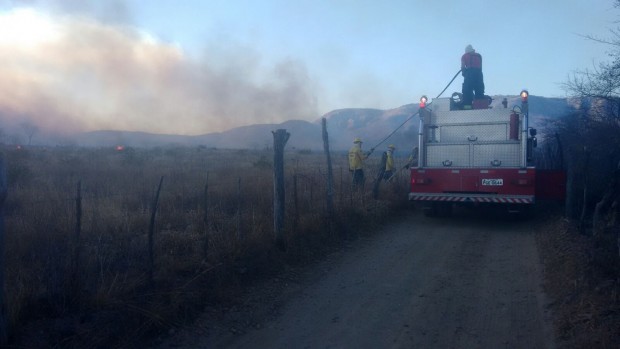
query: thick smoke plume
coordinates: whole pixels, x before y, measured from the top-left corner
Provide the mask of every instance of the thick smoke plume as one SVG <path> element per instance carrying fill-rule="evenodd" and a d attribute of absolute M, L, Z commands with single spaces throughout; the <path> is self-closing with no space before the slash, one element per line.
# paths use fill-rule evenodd
<path fill-rule="evenodd" d="M 200 134 L 219 131 L 245 124 L 279 122 L 292 119 L 315 119 L 317 115 L 315 90 L 303 64 L 292 59 L 267 68 L 261 66 L 260 55 L 253 50 L 227 50 L 225 55 L 216 49 L 207 50 L 202 58 L 191 58 L 177 45 L 163 42 L 126 24 L 112 23 L 81 15 L 43 15 L 32 10 L 19 9 L 0 16 L 0 52 L 3 63 L 0 67 L 0 120 L 8 127 L 28 122 L 46 130 L 64 133 L 95 130 L 125 130 L 172 134 Z M 29 33 L 14 33 L 16 16 L 18 21 L 32 21 Z"/>

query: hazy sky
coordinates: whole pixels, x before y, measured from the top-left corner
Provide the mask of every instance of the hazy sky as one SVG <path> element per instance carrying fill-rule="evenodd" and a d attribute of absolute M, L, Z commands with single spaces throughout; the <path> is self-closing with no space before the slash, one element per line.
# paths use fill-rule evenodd
<path fill-rule="evenodd" d="M 581 37 L 586 34 L 607 38 L 620 14 L 611 0 L 570 1 L 550 0 L 493 1 L 481 0 L 406 1 L 326 0 L 175 0 L 104 0 L 0 1 L 0 117 L 7 123 L 29 121 L 44 129 L 76 131 L 106 129 L 186 134 L 202 134 L 254 123 L 275 123 L 292 119 L 315 120 L 328 111 L 339 108 L 360 107 L 388 109 L 417 101 L 420 95 L 436 96 L 460 68 L 460 57 L 468 43 L 481 53 L 487 94 L 515 94 L 527 87 L 532 95 L 565 97 L 561 84 L 577 69 L 589 68 L 606 59 L 609 47 Z M 459 76 L 445 94 L 459 90 L 463 79 Z"/>

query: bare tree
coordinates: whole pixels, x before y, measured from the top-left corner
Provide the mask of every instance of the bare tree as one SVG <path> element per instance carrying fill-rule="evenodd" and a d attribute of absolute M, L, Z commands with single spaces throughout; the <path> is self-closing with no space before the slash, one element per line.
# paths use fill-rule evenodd
<path fill-rule="evenodd" d="M 564 86 L 577 110 L 574 114 L 568 116 L 557 122 L 555 129 L 558 134 L 558 138 L 564 146 L 568 164 L 568 176 L 571 184 L 568 195 L 574 202 L 573 207 L 566 209 L 574 215 L 577 211 L 577 205 L 582 206 L 582 220 L 586 211 L 594 214 L 594 221 L 597 226 L 595 230 L 600 230 L 603 218 L 609 208 L 620 206 L 620 189 L 617 184 L 617 167 L 620 160 L 620 28 L 611 31 L 610 39 L 603 39 L 592 36 L 585 37 L 609 47 L 609 60 L 589 68 L 575 72 Z M 614 0 L 615 8 L 620 8 L 620 0 Z M 582 200 L 575 199 L 580 191 L 582 195 Z M 585 172 L 590 174 L 584 177 Z"/>
<path fill-rule="evenodd" d="M 37 126 L 27 121 L 20 123 L 21 128 L 24 132 L 25 133 L 28 140 L 28 145 L 31 145 L 32 139 L 33 137 L 39 130 Z"/>

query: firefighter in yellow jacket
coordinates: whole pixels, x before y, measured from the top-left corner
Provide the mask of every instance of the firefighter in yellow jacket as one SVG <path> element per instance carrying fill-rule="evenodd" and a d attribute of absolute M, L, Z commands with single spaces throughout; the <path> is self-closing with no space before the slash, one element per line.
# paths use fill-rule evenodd
<path fill-rule="evenodd" d="M 385 163 L 384 166 L 383 178 L 386 182 L 387 181 L 394 175 L 394 160 L 393 153 L 395 149 L 395 145 L 389 145 L 387 150 L 383 155 Z M 383 163 L 383 158 L 382 161 Z"/>
<path fill-rule="evenodd" d="M 411 167 L 417 167 L 418 165 L 419 151 L 417 146 L 413 148 L 413 149 L 410 156 L 409 155 L 408 161 L 405 167 L 408 169 Z"/>
<path fill-rule="evenodd" d="M 363 169 L 364 165 L 364 161 L 367 159 L 368 155 L 363 153 L 361 148 L 362 142 L 360 138 L 355 138 L 353 147 L 349 151 L 348 155 L 350 172 L 352 173 L 352 182 L 353 186 L 363 185 L 365 179 Z"/>

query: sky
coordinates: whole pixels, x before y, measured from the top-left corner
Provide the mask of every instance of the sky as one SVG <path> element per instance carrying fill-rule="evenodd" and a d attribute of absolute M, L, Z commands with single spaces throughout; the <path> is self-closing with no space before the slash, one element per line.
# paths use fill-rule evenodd
<path fill-rule="evenodd" d="M 345 108 L 368 108 L 389 109 L 416 102 L 423 93 L 434 99 L 460 69 L 460 57 L 469 43 L 482 55 L 486 92 L 490 95 L 516 95 L 525 87 L 533 95 L 548 97 L 567 97 L 563 85 L 575 71 L 589 69 L 608 59 L 609 46 L 583 37 L 589 35 L 605 39 L 611 36 L 610 30 L 617 27 L 620 13 L 611 0 L 572 1 L 556 0 L 489 1 L 485 0 L 445 0 L 429 1 L 407 0 L 102 0 L 0 0 L 0 112 L 1 128 L 28 123 L 49 132 L 75 132 L 99 130 L 125 130 L 168 134 L 199 135 L 257 123 L 277 123 L 294 119 L 315 121 L 331 110 Z M 462 79 L 459 75 L 443 95 L 460 90 Z"/>

